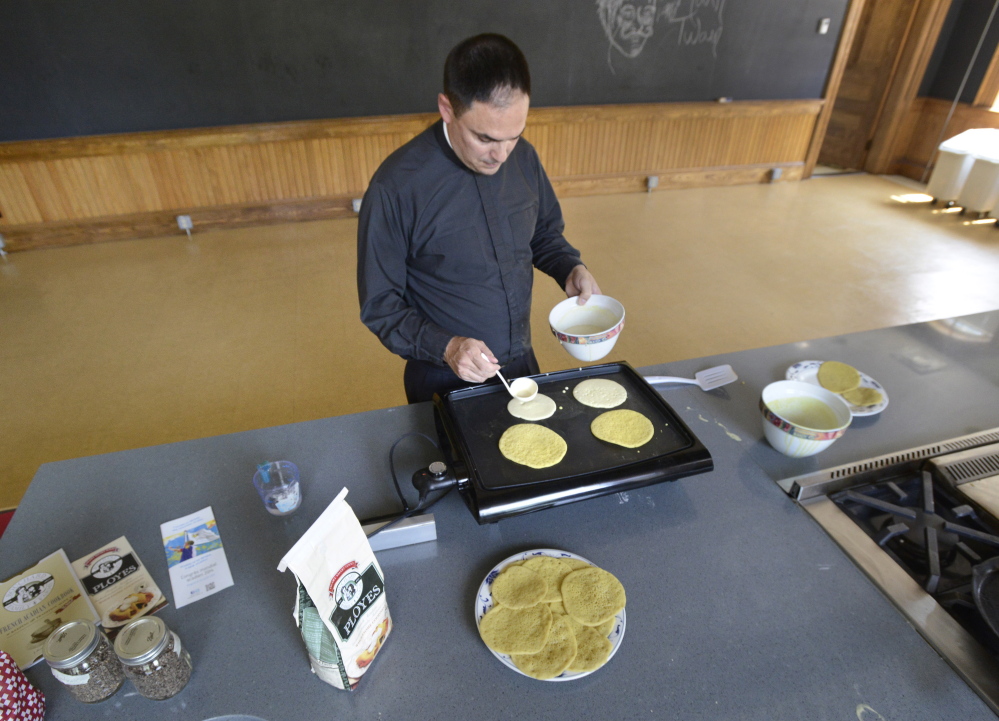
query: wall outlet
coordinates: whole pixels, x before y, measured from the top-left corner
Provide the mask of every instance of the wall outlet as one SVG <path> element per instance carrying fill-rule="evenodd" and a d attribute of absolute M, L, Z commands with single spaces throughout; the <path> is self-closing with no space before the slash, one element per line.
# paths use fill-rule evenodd
<path fill-rule="evenodd" d="M 177 215 L 176 219 L 178 227 L 182 230 L 189 231 L 193 229 L 193 223 L 190 215 Z"/>
<path fill-rule="evenodd" d="M 822 18 L 819 22 L 817 30 L 817 33 L 822 35 L 827 34 L 830 28 L 831 20 L 830 18 Z"/>
<path fill-rule="evenodd" d="M 358 213 L 360 212 L 362 202 L 362 198 L 361 200 L 356 198 L 351 200 L 351 205 L 353 212 Z"/>
<path fill-rule="evenodd" d="M 782 177 L 783 172 L 782 168 L 777 167 L 772 169 L 770 173 L 770 183 L 774 182 L 778 180 Z"/>
<path fill-rule="evenodd" d="M 0 257 L 6 257 L 7 253 L 5 250 L 5 243 L 4 236 L 0 233 Z"/>
<path fill-rule="evenodd" d="M 646 183 L 647 191 L 650 192 L 659 185 L 659 176 L 652 175 L 647 177 Z"/>

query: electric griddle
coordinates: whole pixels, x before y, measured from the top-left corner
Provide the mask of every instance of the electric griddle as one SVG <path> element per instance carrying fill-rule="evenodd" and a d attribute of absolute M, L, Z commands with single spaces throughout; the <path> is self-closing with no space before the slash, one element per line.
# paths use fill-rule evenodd
<path fill-rule="evenodd" d="M 537 470 L 508 460 L 499 452 L 499 438 L 508 427 L 525 422 L 512 416 L 506 408 L 511 398 L 502 385 L 485 385 L 456 390 L 434 398 L 435 418 L 447 469 L 431 468 L 434 477 L 452 476 L 468 508 L 480 524 L 600 496 L 710 471 L 714 465 L 708 450 L 662 398 L 629 363 L 620 362 L 531 376 L 539 384 L 539 392 L 552 398 L 558 406 L 553 417 L 538 422 L 564 437 L 568 447 L 567 455 L 555 466 Z M 585 406 L 575 399 L 571 391 L 579 382 L 592 378 L 603 378 L 619 382 L 628 392 L 627 400 L 616 409 L 630 409 L 649 417 L 655 428 L 653 439 L 639 448 L 629 449 L 599 440 L 589 431 L 592 420 L 607 410 Z"/>

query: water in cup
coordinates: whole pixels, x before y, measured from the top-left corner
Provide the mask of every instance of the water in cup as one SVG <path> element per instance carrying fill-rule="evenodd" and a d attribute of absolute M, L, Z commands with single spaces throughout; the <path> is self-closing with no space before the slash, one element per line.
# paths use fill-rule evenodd
<path fill-rule="evenodd" d="M 266 508 L 271 514 L 281 516 L 287 515 L 295 511 L 301 503 L 301 496 L 299 470 L 294 463 L 287 461 L 278 461 L 261 464 L 258 468 L 253 478 L 254 484 Z"/>

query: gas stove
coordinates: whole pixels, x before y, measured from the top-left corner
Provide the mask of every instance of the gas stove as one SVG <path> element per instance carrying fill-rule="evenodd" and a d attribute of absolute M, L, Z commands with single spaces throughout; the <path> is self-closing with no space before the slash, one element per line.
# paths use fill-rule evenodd
<path fill-rule="evenodd" d="M 989 609 L 983 579 L 999 580 L 999 428 L 779 481 L 780 485 L 818 522 L 938 652 L 999 715 L 999 613 Z"/>

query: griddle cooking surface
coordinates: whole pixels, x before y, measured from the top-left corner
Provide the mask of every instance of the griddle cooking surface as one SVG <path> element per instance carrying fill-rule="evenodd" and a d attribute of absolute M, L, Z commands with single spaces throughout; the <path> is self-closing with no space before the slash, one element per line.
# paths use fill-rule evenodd
<path fill-rule="evenodd" d="M 498 443 L 503 432 L 513 425 L 528 422 L 512 417 L 506 407 L 511 398 L 502 386 L 482 386 L 454 391 L 446 395 L 443 404 L 459 434 L 469 472 L 476 475 L 484 489 L 499 489 L 574 478 L 663 457 L 691 446 L 694 442 L 665 401 L 628 364 L 608 364 L 592 367 L 532 376 L 538 382 L 539 392 L 552 398 L 558 407 L 553 417 L 536 423 L 555 431 L 567 442 L 568 450 L 562 461 L 549 468 L 533 469 L 506 459 L 499 451 Z M 590 430 L 591 421 L 605 411 L 627 409 L 641 413 L 653 423 L 655 434 L 649 442 L 638 448 L 630 449 L 596 439 Z M 619 382 L 628 392 L 627 401 L 613 409 L 599 409 L 582 405 L 572 394 L 573 387 L 590 378 L 601 378 Z"/>

